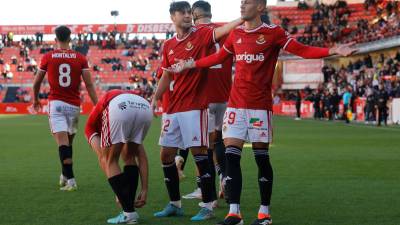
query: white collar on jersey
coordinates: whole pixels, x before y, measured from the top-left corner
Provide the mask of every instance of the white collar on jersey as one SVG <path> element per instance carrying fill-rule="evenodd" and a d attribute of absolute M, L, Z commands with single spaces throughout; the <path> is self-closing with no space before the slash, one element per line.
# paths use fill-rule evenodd
<path fill-rule="evenodd" d="M 195 31 L 197 29 L 195 27 L 191 27 L 189 32 L 186 36 L 181 39 L 179 39 L 177 35 L 175 35 L 175 39 L 179 42 L 183 41 L 189 37 L 191 33 Z"/>
<path fill-rule="evenodd" d="M 255 32 L 262 28 L 268 27 L 266 28 L 272 28 L 270 29 L 277 27 L 277 26 L 273 24 L 269 25 L 265 23 L 262 23 L 261 25 L 253 29 L 249 30 L 246 29 L 244 25 L 241 25 L 240 28 L 241 29 L 246 32 L 249 33 Z"/>

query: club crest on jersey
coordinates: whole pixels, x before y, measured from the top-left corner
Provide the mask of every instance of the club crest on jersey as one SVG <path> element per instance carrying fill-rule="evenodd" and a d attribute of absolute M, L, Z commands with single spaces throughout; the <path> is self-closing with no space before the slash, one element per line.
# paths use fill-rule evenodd
<path fill-rule="evenodd" d="M 239 44 L 243 43 L 242 42 L 242 39 L 240 38 L 239 38 L 236 43 Z"/>
<path fill-rule="evenodd" d="M 260 45 L 267 43 L 266 42 L 264 35 L 261 34 L 258 38 L 257 37 L 256 43 Z"/>
<path fill-rule="evenodd" d="M 123 103 L 119 103 L 118 106 L 120 110 L 124 110 L 128 107 L 127 106 L 126 102 L 121 102 Z"/>
<path fill-rule="evenodd" d="M 192 43 L 190 42 L 189 41 L 186 45 L 185 50 L 189 51 L 193 49 L 194 47 Z"/>

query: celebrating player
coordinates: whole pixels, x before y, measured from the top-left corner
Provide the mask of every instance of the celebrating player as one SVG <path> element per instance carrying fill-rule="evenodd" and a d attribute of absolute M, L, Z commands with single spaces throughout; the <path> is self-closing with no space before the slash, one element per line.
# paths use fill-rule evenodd
<path fill-rule="evenodd" d="M 49 52 L 43 56 L 38 73 L 35 78 L 33 86 L 34 99 L 33 106 L 37 112 L 41 106 L 38 96 L 41 84 L 47 72 L 50 87 L 49 104 L 49 119 L 51 131 L 58 145 L 60 161 L 62 166 L 62 172 L 59 183 L 62 191 L 72 191 L 77 189 L 77 185 L 74 176 L 72 165 L 72 145 L 75 133 L 77 132 L 78 121 L 80 112 L 80 94 L 81 76 L 83 80 L 92 102 L 95 104 L 97 103 L 97 98 L 95 90 L 91 80 L 91 75 L 89 71 L 88 63 L 85 57 L 79 53 L 70 49 L 70 38 L 71 32 L 69 28 L 65 26 L 60 26 L 55 29 L 56 39 L 59 49 Z"/>
<path fill-rule="evenodd" d="M 209 78 L 207 86 L 208 90 L 207 95 L 209 100 L 208 125 L 208 130 L 210 137 L 210 145 L 208 151 L 209 162 L 211 163 L 211 167 L 213 186 L 213 194 L 214 200 L 213 205 L 217 207 L 216 196 L 215 179 L 216 171 L 220 179 L 220 196 L 223 197 L 223 180 L 225 168 L 225 147 L 222 138 L 222 129 L 223 117 L 225 112 L 230 90 L 232 83 L 232 72 L 233 56 L 230 59 L 221 64 L 208 68 L 208 74 Z M 200 0 L 195 2 L 192 6 L 193 21 L 197 27 L 205 26 L 218 27 L 218 25 L 211 22 L 212 15 L 211 12 L 211 6 L 208 2 Z M 216 43 L 209 53 L 210 54 L 214 53 L 222 47 L 226 38 L 222 38 L 218 43 Z M 182 197 L 186 198 L 196 198 L 200 195 L 201 197 L 200 187 L 192 193 Z M 215 163 L 215 170 L 214 167 L 214 161 Z"/>
<path fill-rule="evenodd" d="M 123 210 L 117 217 L 107 220 L 108 223 L 115 224 L 125 223 L 128 224 L 136 224 L 139 217 L 134 207 L 142 207 L 145 203 L 147 197 L 148 183 L 148 164 L 146 155 L 142 143 L 150 126 L 152 118 L 152 112 L 148 101 L 128 91 L 113 90 L 108 92 L 100 100 L 89 116 L 85 129 L 85 134 L 88 141 L 98 157 L 100 166 L 107 176 L 109 183 L 117 198 Z M 139 172 L 140 173 L 142 188 L 137 200 L 135 204 L 135 197 L 138 183 Z M 122 173 L 118 163 L 122 151 L 125 165 Z M 137 159 L 139 167 L 137 165 L 136 159 Z"/>
<path fill-rule="evenodd" d="M 157 108 L 157 103 L 163 94 L 171 85 L 172 80 L 174 86 L 170 96 L 168 107 L 164 119 L 160 137 L 161 153 L 161 159 L 163 166 L 165 181 L 170 199 L 170 203 L 162 211 L 155 213 L 155 217 L 179 216 L 183 214 L 183 210 L 181 204 L 178 173 L 174 159 L 178 148 L 184 149 L 190 148 L 195 160 L 200 177 L 200 183 L 202 194 L 203 206 L 197 215 L 191 218 L 194 221 L 205 220 L 213 217 L 212 204 L 212 186 L 211 173 L 208 161 L 207 150 L 208 145 L 207 122 L 207 109 L 208 101 L 206 88 L 207 84 L 207 69 L 196 69 L 184 72 L 178 75 L 173 75 L 164 69 L 164 71 L 152 102 L 153 109 Z M 183 1 L 177 1 L 170 4 L 170 14 L 177 32 L 177 36 L 165 42 L 163 48 L 163 56 L 162 65 L 163 69 L 168 68 L 178 60 L 183 59 L 192 58 L 197 59 L 206 56 L 210 48 L 214 45 L 216 40 L 220 40 L 224 36 L 228 34 L 228 32 L 243 22 L 239 19 L 221 27 L 215 28 L 209 26 L 195 27 L 192 26 L 192 17 L 190 3 Z"/>
<path fill-rule="evenodd" d="M 343 56 L 347 56 L 357 51 L 351 47 L 352 43 L 336 46 L 330 49 L 306 46 L 299 43 L 280 27 L 275 25 L 268 25 L 262 22 L 260 17 L 266 7 L 266 0 L 241 0 L 241 15 L 245 23 L 230 33 L 222 49 L 217 53 L 197 61 L 190 59 L 171 66 L 172 71 L 179 73 L 184 69 L 199 68 L 207 68 L 223 62 L 233 54 L 236 60 L 236 71 L 234 83 L 231 91 L 222 129 L 224 141 L 226 148 L 226 191 L 229 197 L 230 209 L 224 221 L 220 222 L 221 225 L 230 225 L 243 224 L 240 208 L 240 199 L 242 187 L 242 178 L 240 162 L 243 145 L 245 141 L 251 142 L 258 169 L 258 179 L 261 201 L 257 219 L 252 224 L 272 224 L 270 213 L 270 203 L 272 191 L 273 173 L 268 150 L 272 135 L 272 96 L 271 91 L 272 79 L 280 50 L 283 49 L 293 54 L 306 58 L 321 58 L 336 54 Z"/>

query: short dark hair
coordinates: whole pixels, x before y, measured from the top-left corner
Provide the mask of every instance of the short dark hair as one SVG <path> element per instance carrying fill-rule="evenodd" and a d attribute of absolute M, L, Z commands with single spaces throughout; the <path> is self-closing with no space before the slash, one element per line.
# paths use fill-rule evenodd
<path fill-rule="evenodd" d="M 211 6 L 208 2 L 201 0 L 197 1 L 192 5 L 192 10 L 195 10 L 196 8 L 200 8 L 203 12 L 211 14 Z"/>
<path fill-rule="evenodd" d="M 257 0 L 258 2 L 259 3 L 264 5 L 265 7 L 267 3 L 267 0 Z"/>
<path fill-rule="evenodd" d="M 71 31 L 68 27 L 63 25 L 64 26 L 58 26 L 55 30 L 56 37 L 58 41 L 62 42 L 66 42 L 70 40 Z"/>
<path fill-rule="evenodd" d="M 186 1 L 175 1 L 177 2 L 173 2 L 170 4 L 170 8 L 169 11 L 171 15 L 175 13 L 176 12 L 183 12 L 188 9 L 191 10 L 191 8 L 190 4 Z"/>

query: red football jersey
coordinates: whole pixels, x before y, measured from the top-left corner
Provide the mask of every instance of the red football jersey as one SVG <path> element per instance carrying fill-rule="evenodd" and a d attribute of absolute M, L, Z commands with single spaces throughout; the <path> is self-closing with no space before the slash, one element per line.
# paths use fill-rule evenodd
<path fill-rule="evenodd" d="M 235 56 L 236 62 L 236 69 L 235 76 L 228 104 L 228 107 L 251 109 L 263 109 L 272 110 L 272 94 L 271 86 L 277 60 L 279 55 L 280 49 L 285 49 L 292 39 L 286 31 L 279 26 L 263 24 L 259 27 L 252 30 L 245 30 L 245 26 L 241 26 L 232 31 L 225 42 L 224 49 Z"/>
<path fill-rule="evenodd" d="M 170 95 L 169 104 L 166 111 L 168 114 L 187 111 L 203 109 L 208 108 L 207 79 L 207 73 L 208 69 L 190 69 L 177 74 L 173 74 L 173 90 Z M 198 28 L 192 27 L 189 34 L 185 38 L 181 39 L 174 37 L 168 40 L 164 44 L 163 53 L 162 68 L 165 69 L 176 63 L 180 59 L 186 60 L 192 58 L 195 60 L 206 56 L 209 54 L 209 50 L 214 44 L 214 28 L 207 26 L 203 26 Z"/>
<path fill-rule="evenodd" d="M 87 121 L 85 128 L 85 136 L 90 143 L 90 139 L 96 134 L 100 134 L 101 133 L 102 125 L 102 115 L 103 111 L 107 108 L 111 100 L 121 94 L 125 94 L 127 93 L 134 94 L 134 92 L 132 91 L 121 90 L 115 89 L 116 90 L 111 90 L 106 93 L 98 102 L 95 107 L 90 114 Z"/>
<path fill-rule="evenodd" d="M 232 75 L 233 57 L 231 57 L 220 64 L 213 66 L 208 69 L 208 81 L 207 90 L 208 88 L 207 94 L 209 99 L 209 103 L 223 103 L 228 101 L 231 88 L 232 84 Z M 217 52 L 221 49 L 225 42 L 226 38 L 223 38 L 213 45 L 208 54 L 213 54 Z M 196 27 L 209 26 L 215 28 L 219 27 L 219 24 L 210 23 L 208 24 L 201 24 Z"/>
<path fill-rule="evenodd" d="M 59 49 L 46 53 L 42 58 L 40 66 L 40 70 L 47 72 L 48 76 L 48 80 L 50 88 L 49 100 L 58 100 L 63 101 L 70 104 L 78 106 L 80 105 L 80 88 L 82 71 L 89 69 L 87 60 L 83 55 L 75 51 L 71 50 L 62 49 Z"/>

